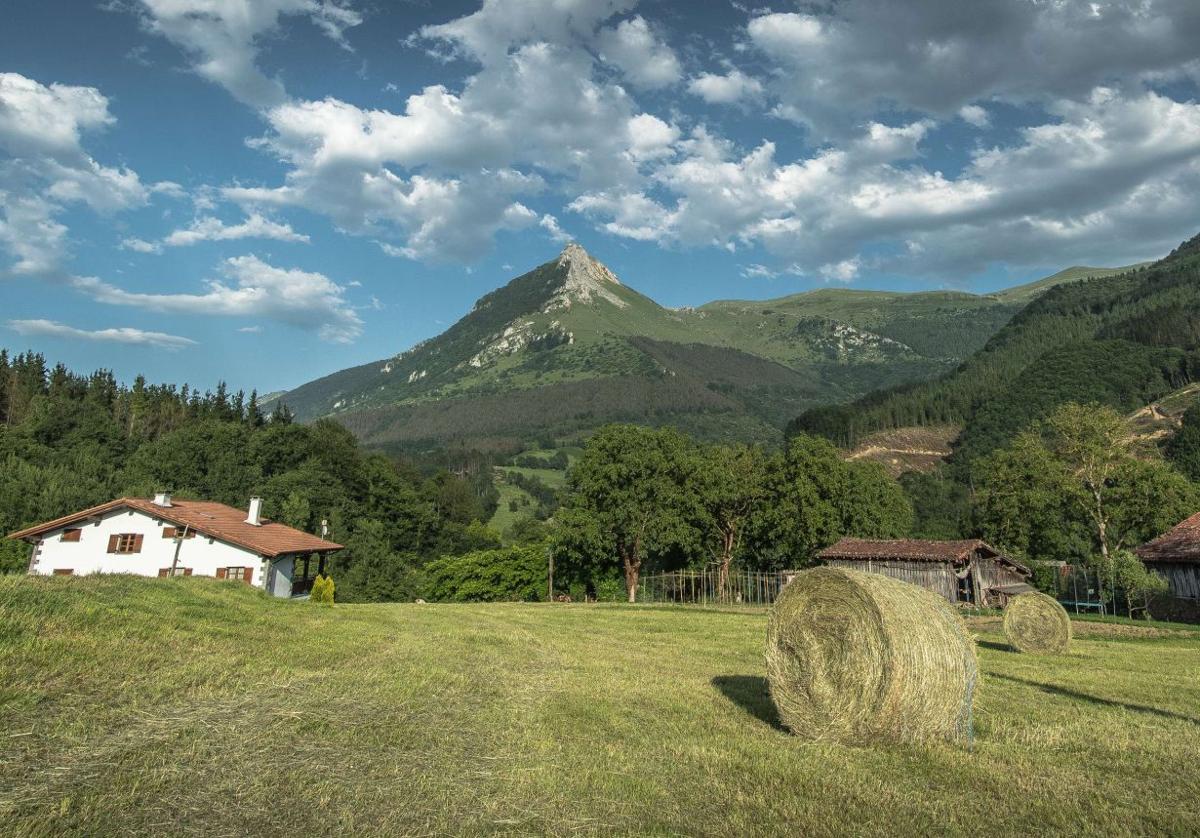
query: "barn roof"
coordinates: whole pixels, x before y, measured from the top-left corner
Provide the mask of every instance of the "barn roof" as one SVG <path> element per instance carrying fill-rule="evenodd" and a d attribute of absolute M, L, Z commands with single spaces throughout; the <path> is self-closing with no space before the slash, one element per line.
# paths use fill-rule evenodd
<path fill-rule="evenodd" d="M 1200 512 L 1185 520 L 1163 535 L 1136 549 L 1135 553 L 1144 561 L 1155 562 L 1175 562 L 1200 563 Z"/>
<path fill-rule="evenodd" d="M 976 551 L 981 549 L 994 555 L 1001 554 L 979 539 L 971 540 L 943 541 L 910 539 L 894 540 L 876 540 L 852 538 L 843 538 L 818 554 L 818 558 L 861 559 L 896 559 L 922 561 L 947 562 L 965 561 Z"/>
<path fill-rule="evenodd" d="M 997 558 L 1029 575 L 1029 569 L 1005 556 L 999 551 L 980 539 L 942 541 L 909 539 L 891 540 L 876 540 L 852 538 L 843 538 L 836 543 L 817 554 L 818 559 L 862 560 L 896 560 L 959 563 L 966 562 L 976 553 Z"/>
<path fill-rule="evenodd" d="M 334 552 L 343 546 L 305 532 L 264 518 L 259 526 L 246 523 L 246 511 L 215 502 L 171 499 L 171 506 L 161 506 L 147 499 L 124 497 L 12 533 L 8 538 L 25 539 L 122 509 L 132 509 L 180 527 L 187 527 L 196 532 L 246 549 L 268 558 L 287 554 Z"/>

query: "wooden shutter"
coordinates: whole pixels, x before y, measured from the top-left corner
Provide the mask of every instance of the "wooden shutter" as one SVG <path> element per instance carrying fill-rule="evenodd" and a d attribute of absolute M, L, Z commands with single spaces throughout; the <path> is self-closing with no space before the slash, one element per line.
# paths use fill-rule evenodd
<path fill-rule="evenodd" d="M 251 584 L 253 575 L 253 567 L 246 567 L 244 570 L 244 580 L 246 584 Z"/>
<path fill-rule="evenodd" d="M 116 553 L 119 539 L 118 535 L 114 534 L 109 536 L 107 548 L 107 553 Z"/>
<path fill-rule="evenodd" d="M 73 575 L 73 569 L 60 569 L 62 568 L 53 570 L 53 575 L 69 576 Z"/>
<path fill-rule="evenodd" d="M 216 579 L 225 579 L 227 575 L 227 568 L 218 568 L 216 572 Z"/>
<path fill-rule="evenodd" d="M 174 538 L 177 533 L 176 528 L 172 526 L 166 526 L 162 528 L 162 538 L 167 539 Z"/>
<path fill-rule="evenodd" d="M 136 534 L 134 537 L 131 553 L 140 553 L 142 546 L 144 537 L 143 534 Z"/>
<path fill-rule="evenodd" d="M 81 535 L 81 529 L 70 529 L 64 530 L 61 537 L 61 541 L 66 542 L 76 542 L 80 541 Z"/>
<path fill-rule="evenodd" d="M 183 575 L 186 576 L 190 576 L 192 575 L 193 569 L 191 568 L 184 568 Z"/>
<path fill-rule="evenodd" d="M 158 575 L 160 578 L 167 577 L 170 572 L 170 568 L 163 568 L 159 570 Z"/>

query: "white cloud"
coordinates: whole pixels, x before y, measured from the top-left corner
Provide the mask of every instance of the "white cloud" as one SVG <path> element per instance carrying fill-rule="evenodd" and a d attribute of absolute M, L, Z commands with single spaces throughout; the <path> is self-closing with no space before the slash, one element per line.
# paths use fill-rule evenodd
<path fill-rule="evenodd" d="M 679 60 L 668 45 L 655 36 L 646 20 L 639 15 L 599 31 L 598 46 L 604 60 L 620 69 L 625 77 L 636 87 L 647 89 L 656 89 L 673 85 L 682 79 L 682 70 Z"/>
<path fill-rule="evenodd" d="M 740 275 L 744 278 L 750 279 L 761 278 L 773 279 L 779 276 L 780 272 L 761 264 L 754 263 L 752 264 L 743 266 L 740 271 Z"/>
<path fill-rule="evenodd" d="M 947 117 L 974 101 L 996 97 L 1040 102 L 1085 97 L 1092 88 L 1119 79 L 1134 81 L 1175 76 L 1200 69 L 1195 45 L 1200 39 L 1200 19 L 1194 0 L 1056 0 L 1052 2 L 1014 2 L 1010 0 L 906 0 L 845 0 L 813 14 L 767 13 L 753 15 L 746 29 L 751 44 L 774 65 L 770 90 L 781 100 L 776 114 L 808 124 L 821 135 L 841 135 L 881 105 Z"/>
<path fill-rule="evenodd" d="M 520 199 L 543 192 L 549 180 L 567 191 L 640 182 L 652 161 L 668 156 L 679 131 L 654 115 L 641 113 L 623 87 L 597 79 L 595 61 L 581 39 L 564 44 L 541 42 L 522 45 L 496 56 L 493 47 L 505 39 L 493 31 L 476 31 L 470 17 L 425 31 L 478 53 L 487 63 L 457 92 L 435 85 L 407 98 L 404 113 L 366 109 L 335 99 L 287 103 L 267 112 L 272 132 L 255 144 L 286 161 L 290 168 L 282 184 L 274 187 L 231 187 L 224 196 L 249 207 L 300 205 L 329 215 L 340 228 L 355 233 L 404 239 L 384 251 L 422 260 L 471 262 L 485 253 L 497 232 L 535 226 L 539 219 Z M 539 18 L 541 28 L 569 37 L 583 18 L 560 12 L 558 21 Z M 478 15 L 490 15 L 500 4 L 486 3 Z M 566 4 L 576 11 L 589 4 Z"/>
<path fill-rule="evenodd" d="M 994 261 L 1120 261 L 1155 254 L 1188 235 L 1199 208 L 1193 184 L 1200 180 L 1200 104 L 1178 102 L 1151 92 L 1127 98 L 1102 87 L 1083 102 L 1064 100 L 1049 105 L 1055 121 L 1027 128 L 1014 145 L 979 149 L 955 178 L 922 165 L 919 145 L 933 125 L 928 119 L 893 127 L 871 122 L 852 142 L 820 150 L 806 159 L 782 164 L 770 142 L 744 154 L 701 129 L 679 144 L 680 158 L 663 164 L 653 178 L 664 199 L 645 191 L 593 191 L 573 200 L 571 208 L 596 219 L 610 234 L 667 244 L 731 246 L 758 243 L 794 270 L 846 282 L 868 267 L 859 254 L 871 244 L 883 252 L 869 267 L 918 274 L 977 271 Z"/>
<path fill-rule="evenodd" d="M 959 108 L 958 115 L 961 119 L 969 124 L 978 128 L 986 128 L 990 127 L 990 115 L 986 109 L 978 105 L 969 104 Z"/>
<path fill-rule="evenodd" d="M 67 228 L 56 219 L 71 204 L 84 204 L 96 212 L 107 213 L 144 205 L 155 192 L 176 196 L 180 187 L 172 183 L 144 185 L 133 170 L 103 166 L 91 157 L 82 146 L 83 134 L 108 127 L 115 121 L 108 109 L 108 101 L 96 88 L 55 84 L 46 85 L 16 73 L 0 73 L 0 148 L 8 157 L 0 163 L 0 243 L 15 260 L 10 269 L 17 274 L 38 274 L 54 270 L 65 258 L 68 245 Z"/>
<path fill-rule="evenodd" d="M 260 334 L 263 330 L 262 326 L 256 325 L 237 328 L 238 333 L 253 334 Z"/>
<path fill-rule="evenodd" d="M 344 31 L 361 23 L 361 16 L 340 0 L 170 0 L 142 0 L 146 26 L 179 46 L 193 58 L 195 71 L 203 77 L 224 87 L 239 100 L 252 106 L 265 108 L 280 104 L 287 98 L 282 82 L 263 73 L 257 66 L 258 40 L 276 28 L 283 17 L 298 16 L 307 18 L 336 42 L 345 47 Z"/>
<path fill-rule="evenodd" d="M 688 88 L 689 92 L 699 97 L 710 104 L 730 105 L 760 98 L 764 88 L 760 81 L 734 68 L 725 74 L 702 73 L 689 81 Z"/>
<path fill-rule="evenodd" d="M 83 330 L 54 321 L 45 319 L 8 320 L 9 328 L 24 336 L 45 336 L 150 346 L 154 346 L 173 351 L 190 346 L 195 345 L 195 341 L 187 338 L 160 332 L 149 331 L 128 327 L 110 328 L 98 330 Z"/>
<path fill-rule="evenodd" d="M 306 330 L 316 331 L 323 340 L 342 343 L 351 342 L 362 333 L 362 321 L 345 299 L 343 288 L 321 273 L 275 267 L 252 255 L 225 259 L 220 270 L 228 282 L 213 279 L 207 283 L 207 291 L 199 294 L 130 292 L 93 277 L 75 277 L 70 280 L 71 286 L 102 303 L 133 306 L 149 310 L 175 314 L 265 317 Z"/>
<path fill-rule="evenodd" d="M 145 254 L 159 253 L 162 249 L 160 244 L 135 237 L 128 237 L 122 240 L 121 248 Z"/>
<path fill-rule="evenodd" d="M 556 218 L 552 215 L 544 213 L 537 225 L 547 232 L 552 240 L 557 242 L 564 243 L 572 241 L 573 237 L 561 228 Z"/>
<path fill-rule="evenodd" d="M 509 53 L 522 47 L 540 43 L 563 45 L 578 42 L 591 42 L 601 24 L 616 15 L 631 10 L 638 0 L 484 0 L 480 9 L 472 14 L 441 24 L 423 27 L 419 34 L 424 38 L 448 43 L 463 54 L 488 65 L 505 63 Z"/>
<path fill-rule="evenodd" d="M 163 246 L 185 246 L 204 241 L 224 241 L 251 238 L 260 238 L 288 242 L 309 242 L 309 236 L 297 233 L 288 224 L 276 222 L 258 213 L 251 213 L 243 222 L 229 226 L 218 218 L 210 216 L 196 219 L 188 228 L 175 230 L 163 239 Z"/>

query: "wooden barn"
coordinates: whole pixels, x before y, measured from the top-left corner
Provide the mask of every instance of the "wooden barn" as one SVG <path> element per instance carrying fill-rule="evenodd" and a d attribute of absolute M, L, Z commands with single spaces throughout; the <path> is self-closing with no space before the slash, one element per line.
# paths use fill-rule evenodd
<path fill-rule="evenodd" d="M 915 584 L 940 594 L 952 603 L 1002 608 L 1009 597 L 1033 589 L 1029 582 L 1031 571 L 980 540 L 941 541 L 925 540 L 872 540 L 844 538 L 818 554 L 818 558 L 827 565 L 880 573 Z"/>
<path fill-rule="evenodd" d="M 1156 617 L 1175 619 L 1200 620 L 1200 513 L 1196 513 L 1163 535 L 1134 551 L 1148 568 L 1167 580 L 1169 587 L 1168 595 L 1162 603 L 1155 602 L 1153 612 Z"/>

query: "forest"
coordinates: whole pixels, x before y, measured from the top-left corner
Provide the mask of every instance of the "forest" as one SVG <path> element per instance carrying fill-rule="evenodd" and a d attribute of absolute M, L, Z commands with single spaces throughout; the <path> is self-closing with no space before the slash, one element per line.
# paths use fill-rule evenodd
<path fill-rule="evenodd" d="M 148 384 L 140 376 L 128 387 L 103 370 L 84 377 L 33 353 L 0 353 L 0 528 L 7 532 L 124 495 L 147 496 L 159 490 L 241 506 L 251 494 L 264 497 L 268 517 L 314 533 L 327 521 L 331 538 L 347 546 L 329 563 L 341 601 L 544 599 L 548 561 L 555 565 L 555 591 L 574 598 L 633 599 L 643 573 L 708 568 L 720 573 L 805 567 L 819 550 L 846 535 L 868 537 L 982 538 L 1030 565 L 1061 560 L 1100 567 L 1124 589 L 1153 593 L 1152 583 L 1131 564 L 1129 551 L 1200 508 L 1200 405 L 1186 412 L 1181 430 L 1164 441 L 1160 458 L 1134 452 L 1123 415 L 1098 401 L 1069 401 L 1030 419 L 1008 439 L 1002 434 L 963 471 L 952 463 L 931 474 L 909 473 L 894 481 L 876 462 L 846 460 L 842 451 L 820 436 L 796 432 L 784 447 L 706 443 L 674 428 L 610 423 L 593 434 L 574 458 L 545 438 L 521 454 L 439 449 L 396 455 L 365 450 L 347 428 L 329 419 L 301 425 L 283 403 L 265 415 L 255 394 Z M 533 500 L 526 506 L 510 502 L 512 524 L 500 533 L 487 525 L 497 507 L 496 474 Z M 6 540 L 0 547 L 0 569 L 21 573 L 26 564 L 28 545 Z M 1104 452 L 1109 468 L 1098 490 L 1084 467 L 1089 452 Z M 568 470 L 561 489 L 519 469 Z M 1104 526 L 1098 529 L 1093 497 L 1102 491 Z M 1111 378 L 1123 386 L 1119 368 Z"/>

